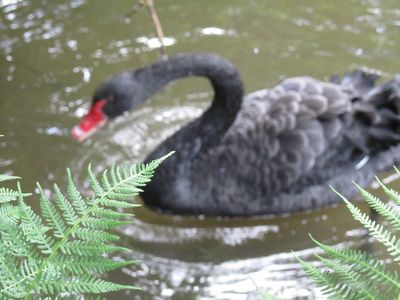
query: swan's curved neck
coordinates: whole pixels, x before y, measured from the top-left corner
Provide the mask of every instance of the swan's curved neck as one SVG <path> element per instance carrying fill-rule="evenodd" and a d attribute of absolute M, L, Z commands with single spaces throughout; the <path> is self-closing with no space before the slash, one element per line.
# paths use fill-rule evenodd
<path fill-rule="evenodd" d="M 200 76 L 207 77 L 210 81 L 214 90 L 214 99 L 209 109 L 196 121 L 192 123 L 191 130 L 196 130 L 199 132 L 192 132 L 193 136 L 195 134 L 203 139 L 203 146 L 210 146 L 229 128 L 236 116 L 240 108 L 243 96 L 243 85 L 238 72 L 232 64 L 216 55 L 215 54 L 181 54 L 169 59 L 160 61 L 152 65 L 142 69 L 136 70 L 134 74 L 135 79 L 144 87 L 143 94 L 143 101 L 145 100 L 169 82 L 177 79 L 189 76 Z"/>

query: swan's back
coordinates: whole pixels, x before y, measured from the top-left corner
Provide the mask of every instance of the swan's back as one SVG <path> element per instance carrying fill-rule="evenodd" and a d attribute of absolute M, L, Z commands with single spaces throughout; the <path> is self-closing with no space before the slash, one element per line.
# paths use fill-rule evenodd
<path fill-rule="evenodd" d="M 232 126 L 218 146 L 208 150 L 198 161 L 194 181 L 195 194 L 202 198 L 198 201 L 209 201 L 209 205 L 226 212 L 232 206 L 232 214 L 252 214 L 286 212 L 315 207 L 337 200 L 336 196 L 329 189 L 329 184 L 344 188 L 343 192 L 352 191 L 351 179 L 359 180 L 362 185 L 369 181 L 375 173 L 381 171 L 383 163 L 373 162 L 378 159 L 378 153 L 367 153 L 370 140 L 367 130 L 371 126 L 362 118 L 356 117 L 357 111 L 355 103 L 366 101 L 363 97 L 372 89 L 371 81 L 357 87 L 356 81 L 340 84 L 324 82 L 308 77 L 297 77 L 285 80 L 273 89 L 257 91 L 245 97 L 240 112 Z M 204 189 L 213 187 L 210 194 L 204 195 Z M 363 165 L 369 158 L 372 163 Z M 389 161 L 393 161 L 395 155 L 393 154 Z M 211 171 L 213 176 L 206 177 Z M 241 199 L 250 199 L 247 203 Z"/>
<path fill-rule="evenodd" d="M 332 141 L 340 137 L 344 128 L 349 124 L 345 116 L 350 114 L 352 109 L 351 101 L 356 95 L 356 91 L 341 85 L 317 80 L 310 77 L 296 77 L 287 79 L 271 90 L 261 90 L 248 95 L 244 100 L 242 108 L 233 126 L 226 136 L 225 144 L 247 144 L 247 149 L 251 152 L 257 152 L 249 155 L 246 161 L 252 163 L 259 161 L 268 162 L 270 182 L 274 182 L 272 189 L 277 191 L 286 188 L 314 167 L 319 157 L 326 153 Z"/>

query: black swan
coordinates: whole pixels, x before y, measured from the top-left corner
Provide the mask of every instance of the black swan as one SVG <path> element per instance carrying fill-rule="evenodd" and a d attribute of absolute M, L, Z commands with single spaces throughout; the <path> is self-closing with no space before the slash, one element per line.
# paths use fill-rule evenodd
<path fill-rule="evenodd" d="M 229 62 L 214 54 L 191 53 L 177 55 L 142 68 L 117 74 L 111 77 L 96 90 L 90 110 L 79 125 L 73 128 L 72 133 L 76 139 L 83 140 L 108 120 L 116 117 L 142 103 L 169 82 L 187 76 L 203 76 L 209 79 L 214 90 L 214 98 L 210 106 L 201 116 L 182 128 L 162 143 L 148 156 L 147 161 L 164 155 L 172 150 L 177 152 L 160 166 L 154 178 L 142 194 L 145 204 L 151 208 L 164 212 L 178 214 L 199 214 L 219 216 L 239 216 L 283 213 L 315 208 L 339 201 L 339 197 L 330 190 L 329 184 L 350 198 L 355 192 L 352 179 L 362 185 L 368 184 L 375 175 L 400 161 L 400 78 L 396 77 L 382 85 L 375 85 L 378 76 L 356 70 L 348 74 L 341 81 L 336 78 L 327 83 L 308 77 L 288 78 L 272 89 L 259 90 L 244 97 L 242 81 L 236 68 Z"/>

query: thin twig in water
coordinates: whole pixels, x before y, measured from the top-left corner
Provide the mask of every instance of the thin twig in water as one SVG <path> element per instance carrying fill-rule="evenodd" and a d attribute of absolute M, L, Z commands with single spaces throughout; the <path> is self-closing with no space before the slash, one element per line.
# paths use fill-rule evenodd
<path fill-rule="evenodd" d="M 148 10 L 151 17 L 156 30 L 157 35 L 161 46 L 160 49 L 161 57 L 162 59 L 166 59 L 167 57 L 164 44 L 163 42 L 164 40 L 164 35 L 161 24 L 155 9 L 153 0 L 144 0 L 144 2 Z"/>

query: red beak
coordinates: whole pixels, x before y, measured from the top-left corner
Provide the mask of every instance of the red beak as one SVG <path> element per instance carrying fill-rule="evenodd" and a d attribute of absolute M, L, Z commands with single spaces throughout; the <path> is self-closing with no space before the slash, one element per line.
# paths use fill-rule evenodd
<path fill-rule="evenodd" d="M 107 122 L 107 118 L 102 109 L 106 103 L 106 99 L 102 99 L 95 102 L 91 107 L 89 111 L 86 115 L 82 120 L 80 124 L 72 128 L 71 133 L 72 137 L 78 141 L 82 141 L 84 140 L 94 133 L 100 128 Z"/>

